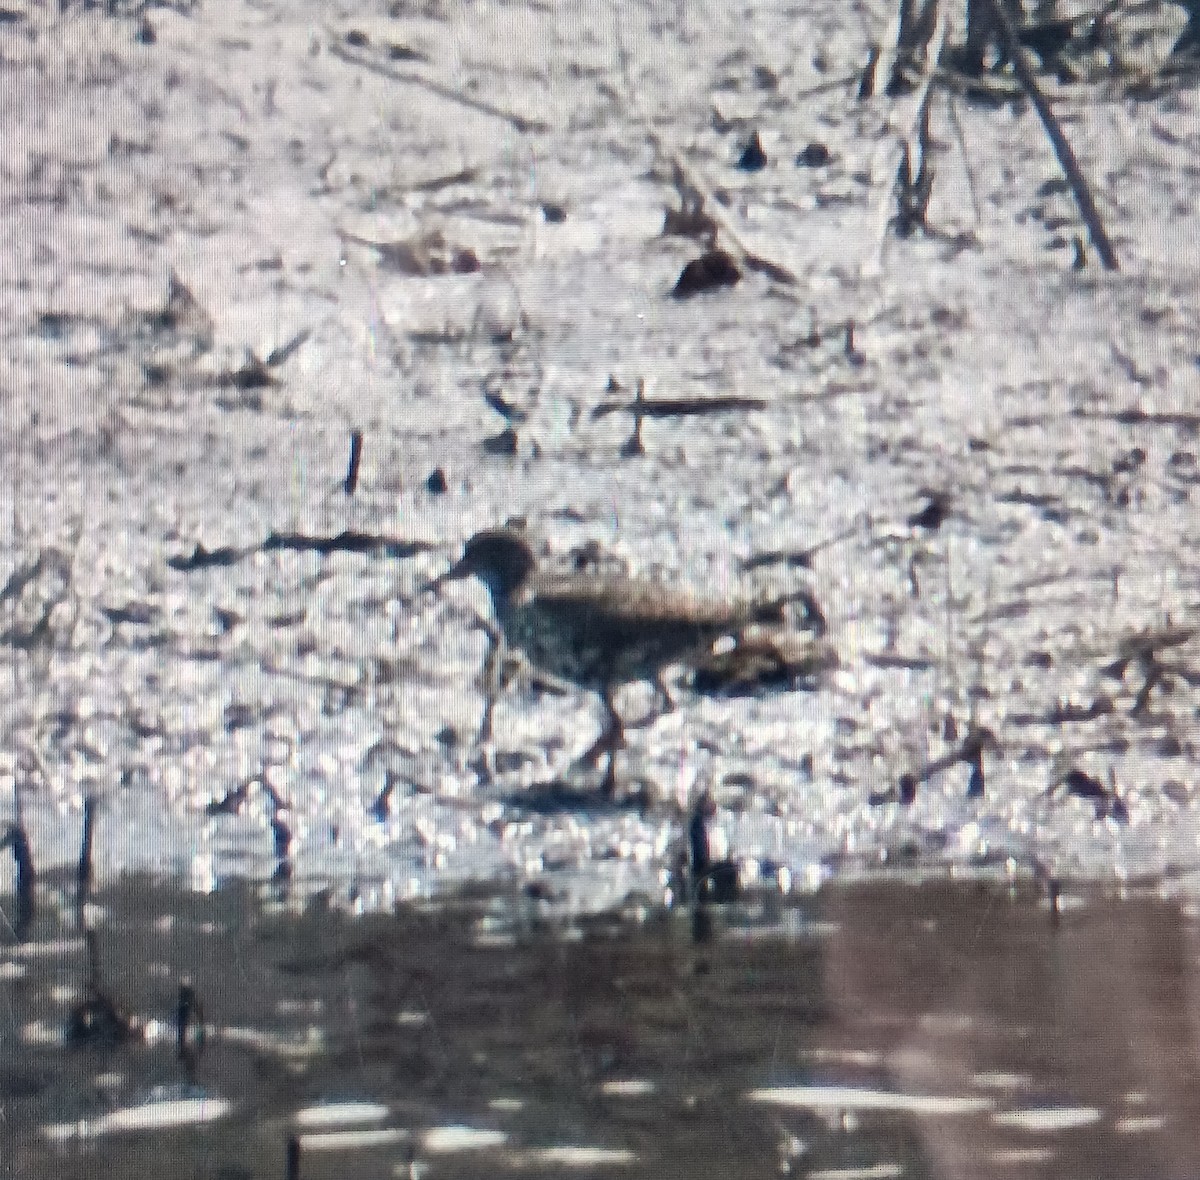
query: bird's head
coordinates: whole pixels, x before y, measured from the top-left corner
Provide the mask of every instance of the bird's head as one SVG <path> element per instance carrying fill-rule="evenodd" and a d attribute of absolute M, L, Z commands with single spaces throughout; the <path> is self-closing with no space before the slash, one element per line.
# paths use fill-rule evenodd
<path fill-rule="evenodd" d="M 494 604 L 500 604 L 509 598 L 534 570 L 536 560 L 528 541 L 519 531 L 509 528 L 483 530 L 470 538 L 459 561 L 433 584 L 475 576 L 487 587 Z"/>

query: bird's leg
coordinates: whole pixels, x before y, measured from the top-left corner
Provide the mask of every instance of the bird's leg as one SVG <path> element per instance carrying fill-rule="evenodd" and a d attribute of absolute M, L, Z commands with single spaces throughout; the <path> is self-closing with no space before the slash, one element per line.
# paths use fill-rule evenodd
<path fill-rule="evenodd" d="M 662 678 L 661 671 L 653 677 L 653 686 L 660 702 L 660 716 L 674 711 L 675 704 L 665 683 Z"/>
<path fill-rule="evenodd" d="M 600 757 L 624 746 L 624 727 L 619 717 L 611 707 L 607 707 L 604 730 L 580 757 L 579 762 L 593 766 L 599 761 Z M 608 706 L 608 700 L 604 703 Z"/>
<path fill-rule="evenodd" d="M 606 726 L 609 735 L 608 756 L 605 773 L 601 788 L 603 795 L 608 798 L 614 797 L 616 789 L 616 752 L 625 745 L 624 727 L 613 700 L 614 691 L 611 686 L 606 686 L 602 695 L 608 716 Z"/>
<path fill-rule="evenodd" d="M 652 707 L 646 714 L 635 722 L 629 722 L 625 724 L 625 728 L 644 728 L 652 724 L 664 715 L 674 711 L 675 704 L 662 678 L 661 672 L 656 672 L 651 681 L 655 694 L 657 708 Z"/>
<path fill-rule="evenodd" d="M 494 711 L 499 697 L 510 683 L 519 666 L 499 629 L 481 618 L 480 624 L 489 640 L 480 677 L 481 688 L 484 696 L 484 707 L 476 737 L 476 743 L 479 753 L 473 763 L 483 783 L 492 782 L 495 776 L 495 757 L 493 725 Z"/>
<path fill-rule="evenodd" d="M 477 746 L 491 742 L 493 735 L 492 721 L 496 702 L 505 685 L 505 665 L 506 649 L 501 632 L 485 623 L 484 630 L 488 637 L 488 648 L 485 654 L 481 678 L 481 685 L 484 696 L 484 708 L 476 739 Z"/>
<path fill-rule="evenodd" d="M 615 760 L 616 754 L 615 749 L 609 749 L 605 773 L 601 786 L 601 793 L 607 799 L 613 798 L 616 793 L 616 764 Z"/>
<path fill-rule="evenodd" d="M 594 766 L 602 755 L 607 755 L 607 763 L 601 789 L 605 795 L 610 796 L 615 792 L 616 778 L 616 768 L 615 759 L 616 751 L 624 746 L 624 726 L 615 706 L 613 686 L 606 684 L 601 693 L 606 712 L 605 726 L 598 738 L 580 758 L 580 762 Z"/>

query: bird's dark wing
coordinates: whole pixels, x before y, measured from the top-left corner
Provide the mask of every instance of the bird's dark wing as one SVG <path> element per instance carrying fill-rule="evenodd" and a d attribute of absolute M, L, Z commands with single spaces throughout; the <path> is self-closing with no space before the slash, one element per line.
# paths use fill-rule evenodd
<path fill-rule="evenodd" d="M 705 598 L 695 594 L 639 579 L 606 577 L 592 579 L 574 576 L 537 578 L 531 588 L 540 608 L 553 616 L 586 618 L 588 627 L 626 636 L 677 628 L 694 633 L 718 634 L 726 630 L 736 630 L 758 619 L 757 609 L 751 605 Z"/>

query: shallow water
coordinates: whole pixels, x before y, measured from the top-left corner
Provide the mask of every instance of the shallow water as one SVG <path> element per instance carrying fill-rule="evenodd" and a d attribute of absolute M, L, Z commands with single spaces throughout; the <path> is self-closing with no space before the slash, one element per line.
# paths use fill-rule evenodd
<path fill-rule="evenodd" d="M 296 1140 L 302 1177 L 552 1175 L 889 1177 L 1192 1177 L 1200 1166 L 1200 1106 L 1196 995 L 1200 928 L 1188 905 L 1150 893 L 1063 892 L 1057 917 L 1041 889 L 993 880 L 907 882 L 897 879 L 822 889 L 807 897 L 751 896 L 734 906 L 556 919 L 526 893 L 480 894 L 361 918 L 239 886 L 206 897 L 141 879 L 101 891 L 86 912 L 95 934 L 98 987 L 88 992 L 87 950 L 67 905 L 48 884 L 29 942 L 0 951 L 4 1175 L 283 1177 L 288 1140 Z M 128 1039 L 99 1028 L 69 1044 L 66 1033 L 83 1000 L 104 995 Z M 182 981 L 195 992 L 185 1060 L 178 1054 L 174 1012 Z"/>

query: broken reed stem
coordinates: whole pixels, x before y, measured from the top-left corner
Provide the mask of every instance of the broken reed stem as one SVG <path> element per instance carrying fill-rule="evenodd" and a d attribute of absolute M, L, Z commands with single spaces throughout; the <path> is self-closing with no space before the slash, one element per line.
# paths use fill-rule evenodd
<path fill-rule="evenodd" d="M 35 913 L 35 887 L 37 874 L 33 861 L 27 833 L 20 816 L 19 792 L 16 796 L 16 807 L 17 815 L 0 842 L 0 850 L 11 848 L 16 870 L 15 895 L 16 906 L 11 922 L 1 913 L 0 920 L 19 943 L 24 941 L 32 924 Z"/>
<path fill-rule="evenodd" d="M 83 808 L 81 844 L 77 868 L 76 883 L 77 887 L 76 906 L 80 925 L 84 926 L 84 910 L 91 892 L 93 881 L 93 847 L 97 802 L 91 795 L 84 798 Z"/>
<path fill-rule="evenodd" d="M 915 162 L 914 173 L 919 175 L 928 170 L 930 112 L 929 107 L 931 91 L 946 34 L 946 22 L 940 5 L 935 5 L 934 28 L 926 49 L 926 63 L 921 83 L 916 94 L 914 118 L 906 138 L 911 160 Z"/>
<path fill-rule="evenodd" d="M 946 96 L 949 119 L 955 135 L 963 165 L 969 197 L 976 226 L 982 224 L 982 210 L 979 200 L 974 171 L 968 153 L 965 133 L 953 94 L 947 91 Z"/>
<path fill-rule="evenodd" d="M 361 429 L 352 429 L 350 437 L 350 452 L 347 471 L 343 484 L 343 489 L 346 496 L 353 496 L 357 487 L 363 447 L 363 433 Z"/>
<path fill-rule="evenodd" d="M 797 281 L 795 275 L 788 269 L 750 251 L 742 241 L 732 220 L 720 202 L 715 199 L 711 188 L 691 165 L 659 135 L 638 103 L 629 64 L 629 56 L 621 30 L 619 19 L 614 12 L 614 33 L 626 100 L 659 159 L 671 166 L 681 198 L 688 189 L 700 198 L 700 207 L 718 224 L 726 248 L 746 268 L 765 272 L 775 281 L 790 285 Z"/>
<path fill-rule="evenodd" d="M 592 410 L 591 416 L 594 421 L 616 412 L 627 412 L 634 416 L 635 420 L 712 415 L 733 412 L 748 412 L 766 410 L 769 404 L 767 399 L 737 395 L 722 395 L 669 398 L 645 398 L 641 390 L 632 402 L 609 400 L 601 403 Z"/>
<path fill-rule="evenodd" d="M 881 274 L 889 229 L 897 219 L 893 212 L 893 201 L 896 196 L 897 176 L 906 152 L 913 177 L 919 175 L 928 150 L 927 139 L 930 93 L 946 34 L 946 20 L 939 4 L 936 11 L 933 31 L 926 48 L 926 63 L 921 83 L 914 96 L 913 116 L 906 131 L 901 137 L 899 150 L 890 151 L 886 175 L 891 180 L 881 202 L 876 234 L 876 248 L 873 258 L 867 261 L 862 268 L 865 275 Z M 899 16 L 896 23 L 899 29 Z"/>
<path fill-rule="evenodd" d="M 1038 84 L 1010 20 L 998 0 L 979 0 L 990 8 L 1017 77 L 1042 121 L 1057 158 L 1069 183 L 1090 237 L 1106 269 L 1119 270 L 1118 260 L 1072 148 Z"/>
<path fill-rule="evenodd" d="M 414 72 L 404 72 L 346 49 L 336 33 L 330 31 L 327 47 L 329 53 L 348 63 L 399 83 L 413 85 L 448 101 L 507 123 L 520 133 L 550 131 L 551 127 L 547 123 L 506 110 L 433 79 L 426 78 Z"/>
<path fill-rule="evenodd" d="M 884 35 L 882 46 L 875 57 L 870 88 L 872 95 L 879 87 L 879 79 L 884 79 L 884 90 L 890 85 L 900 58 L 906 29 L 906 18 L 908 7 L 908 0 L 898 0 Z"/>

